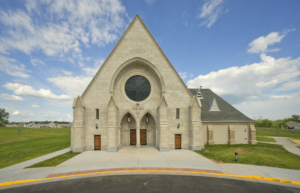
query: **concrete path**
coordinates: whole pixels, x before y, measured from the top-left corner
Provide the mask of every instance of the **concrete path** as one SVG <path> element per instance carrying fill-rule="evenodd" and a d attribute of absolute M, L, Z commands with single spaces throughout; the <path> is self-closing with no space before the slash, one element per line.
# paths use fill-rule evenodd
<path fill-rule="evenodd" d="M 296 146 L 300 146 L 299 144 L 295 144 L 288 140 L 288 138 L 284 137 L 272 137 L 276 140 L 276 144 L 280 144 L 283 145 L 284 148 L 288 151 L 292 153 L 300 156 L 300 149 Z"/>
<path fill-rule="evenodd" d="M 54 167 L 37 168 L 33 168 L 23 169 L 25 168 L 32 165 L 51 158 L 68 152 L 71 150 L 68 148 L 61 150 L 36 158 L 17 164 L 4 168 L 0 169 L 0 182 L 15 181 L 17 180 L 30 179 L 45 178 L 52 171 Z"/>
<path fill-rule="evenodd" d="M 277 144 L 281 145 L 288 151 L 292 153 L 300 156 L 300 148 L 296 147 L 299 146 L 300 146 L 299 144 L 295 144 L 293 143 L 289 140 L 288 139 L 290 138 L 284 137 L 268 137 L 270 138 L 274 138 L 276 142 L 264 142 L 258 141 L 261 143 Z"/>
<path fill-rule="evenodd" d="M 134 169 L 156 168 L 162 170 L 175 170 L 179 168 L 186 171 L 202 171 L 210 173 L 245 175 L 260 176 L 265 177 L 276 178 L 295 181 L 300 181 L 300 171 L 260 166 L 237 164 L 218 164 L 190 150 L 172 150 L 168 152 L 160 152 L 153 147 L 144 147 L 140 149 L 132 148 L 121 148 L 118 152 L 94 151 L 86 151 L 66 161 L 55 167 L 36 168 L 22 169 L 22 167 L 26 167 L 35 163 L 46 159 L 57 154 L 69 151 L 68 149 L 62 150 L 59 153 L 57 152 L 18 164 L 0 170 L 0 183 L 5 182 L 21 180 L 46 178 L 50 176 L 61 176 L 79 173 L 84 174 L 93 171 L 115 171 L 119 169 L 124 170 L 136 168 Z"/>
<path fill-rule="evenodd" d="M 68 172 L 75 171 L 93 170 L 97 169 L 120 168 L 147 167 L 172 168 L 183 168 L 204 169 L 211 170 L 222 171 L 222 168 L 216 163 L 192 151 L 188 150 L 172 150 L 168 152 L 161 152 L 156 149 L 152 147 L 144 147 L 140 149 L 132 148 L 122 148 L 117 152 L 95 151 L 87 151 L 80 154 L 55 167 L 51 173 L 51 174 Z"/>

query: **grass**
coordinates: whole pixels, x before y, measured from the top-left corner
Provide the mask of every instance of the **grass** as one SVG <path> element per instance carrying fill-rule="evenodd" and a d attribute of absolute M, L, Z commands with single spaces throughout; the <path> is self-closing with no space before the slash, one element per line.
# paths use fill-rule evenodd
<path fill-rule="evenodd" d="M 300 139 L 300 130 L 290 129 L 271 128 L 259 128 L 259 126 L 256 130 L 256 132 L 257 136 L 261 136 L 259 137 L 266 136 L 283 137 L 296 138 Z"/>
<path fill-rule="evenodd" d="M 49 128 L 45 129 L 16 128 L 8 128 L 0 127 L 0 168 L 3 168 L 12 165 L 47 154 L 66 148 L 70 146 L 70 128 L 52 129 Z M 23 130 L 18 134 L 18 129 Z"/>
<path fill-rule="evenodd" d="M 299 170 L 300 166 L 299 162 L 300 156 L 291 153 L 284 149 L 284 147 L 280 145 L 260 143 L 256 145 L 206 145 L 205 149 L 198 151 L 194 151 L 202 155 L 219 163 L 237 163 L 255 165 L 266 166 Z M 235 152 L 238 152 L 238 162 L 235 162 Z"/>
<path fill-rule="evenodd" d="M 256 137 L 257 141 L 266 142 L 276 142 L 273 138 L 263 137 Z"/>
<path fill-rule="evenodd" d="M 30 168 L 45 167 L 49 167 L 56 166 L 65 161 L 81 153 L 77 153 L 67 152 L 67 153 L 54 157 L 44 161 L 40 162 L 26 168 Z"/>

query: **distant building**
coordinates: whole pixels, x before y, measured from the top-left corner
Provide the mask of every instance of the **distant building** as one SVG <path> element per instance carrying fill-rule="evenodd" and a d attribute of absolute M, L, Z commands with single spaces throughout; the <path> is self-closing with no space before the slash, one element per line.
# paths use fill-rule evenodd
<path fill-rule="evenodd" d="M 22 122 L 18 122 L 16 123 L 10 123 L 5 126 L 7 127 L 24 127 L 24 123 Z"/>
<path fill-rule="evenodd" d="M 71 123 L 69 122 L 59 122 L 57 123 L 56 124 L 56 128 L 70 128 L 71 127 Z"/>
<path fill-rule="evenodd" d="M 290 121 L 286 123 L 289 129 L 300 129 L 300 121 Z"/>
<path fill-rule="evenodd" d="M 24 126 L 26 128 L 36 128 L 36 124 L 32 122 L 33 123 L 25 123 Z"/>
<path fill-rule="evenodd" d="M 56 128 L 56 124 L 53 122 L 37 122 L 36 125 L 35 129 L 36 128 Z"/>

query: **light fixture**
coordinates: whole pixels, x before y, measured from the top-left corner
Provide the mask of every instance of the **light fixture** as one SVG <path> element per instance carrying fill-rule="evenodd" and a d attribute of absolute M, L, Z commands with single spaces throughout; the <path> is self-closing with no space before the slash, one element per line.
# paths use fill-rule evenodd
<path fill-rule="evenodd" d="M 146 121 L 148 124 L 149 121 L 148 114 L 146 114 Z"/>
<path fill-rule="evenodd" d="M 98 129 L 98 124 L 95 124 L 96 129 Z"/>
<path fill-rule="evenodd" d="M 180 123 L 178 123 L 177 127 L 179 130 L 180 124 Z"/>
<path fill-rule="evenodd" d="M 128 114 L 128 118 L 127 119 L 128 123 L 130 123 L 130 114 Z"/>

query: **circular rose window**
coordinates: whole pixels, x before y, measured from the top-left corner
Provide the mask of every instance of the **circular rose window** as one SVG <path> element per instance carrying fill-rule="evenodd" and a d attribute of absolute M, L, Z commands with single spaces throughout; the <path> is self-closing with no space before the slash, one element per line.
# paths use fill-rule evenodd
<path fill-rule="evenodd" d="M 134 101 L 142 101 L 146 99 L 150 94 L 151 90 L 151 86 L 150 83 L 145 77 L 137 75 L 138 76 L 133 76 L 127 80 L 126 84 L 125 85 L 125 90 L 127 97 Z"/>

